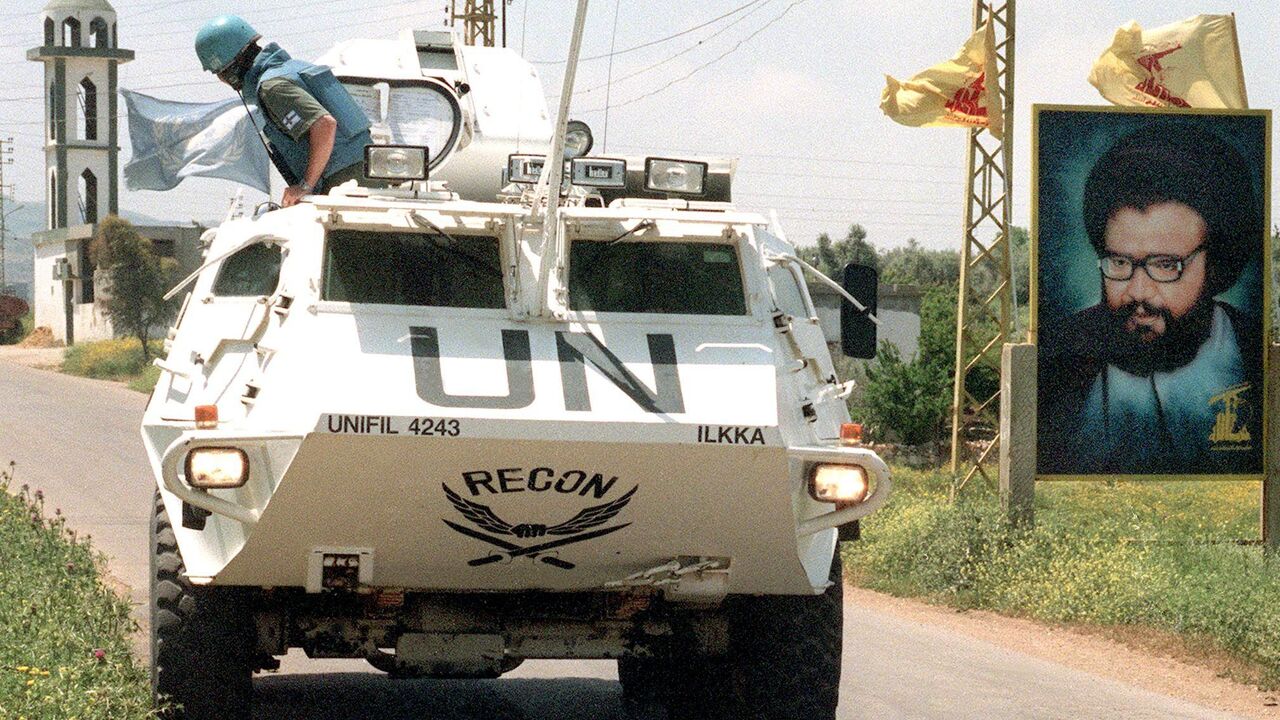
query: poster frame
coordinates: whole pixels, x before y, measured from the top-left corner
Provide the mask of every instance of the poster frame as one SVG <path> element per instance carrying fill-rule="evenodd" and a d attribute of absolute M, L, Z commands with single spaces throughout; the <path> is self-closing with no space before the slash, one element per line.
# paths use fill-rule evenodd
<path fill-rule="evenodd" d="M 1262 412 L 1261 435 L 1263 467 L 1257 473 L 1221 474 L 1042 474 L 1037 470 L 1035 477 L 1036 482 L 1089 481 L 1145 481 L 1160 482 L 1183 481 L 1263 481 L 1265 474 L 1266 459 L 1271 448 L 1268 435 L 1271 392 L 1278 391 L 1271 386 L 1268 347 L 1271 340 L 1273 320 L 1273 273 L 1270 240 L 1272 230 L 1271 199 L 1272 110 L 1263 109 L 1156 108 L 1135 106 L 1048 104 L 1036 103 L 1031 106 L 1031 204 L 1029 296 L 1030 310 L 1028 341 L 1038 346 L 1039 342 L 1040 168 L 1040 118 L 1042 112 L 1077 112 L 1095 114 L 1139 114 L 1155 116 L 1208 116 L 1212 115 L 1255 116 L 1264 118 L 1264 145 L 1262 199 L 1263 226 L 1262 247 L 1262 308 L 1261 356 L 1263 365 Z"/>

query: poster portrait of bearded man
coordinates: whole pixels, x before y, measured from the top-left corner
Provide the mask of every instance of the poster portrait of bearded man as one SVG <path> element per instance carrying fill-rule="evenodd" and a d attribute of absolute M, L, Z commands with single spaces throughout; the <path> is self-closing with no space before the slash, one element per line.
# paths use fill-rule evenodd
<path fill-rule="evenodd" d="M 1116 137 L 1085 174 L 1078 207 L 1083 234 L 1097 264 L 1092 276 L 1100 291 L 1100 301 L 1039 327 L 1039 473 L 1044 474 L 1202 474 L 1235 475 L 1261 472 L 1263 329 L 1260 279 L 1246 278 L 1247 291 L 1230 294 L 1246 273 L 1261 274 L 1260 253 L 1266 241 L 1260 163 L 1245 157 L 1238 145 L 1214 130 L 1214 115 L 1191 118 L 1150 115 L 1148 121 Z M 1054 282 L 1052 258 L 1040 258 L 1039 282 Z"/>

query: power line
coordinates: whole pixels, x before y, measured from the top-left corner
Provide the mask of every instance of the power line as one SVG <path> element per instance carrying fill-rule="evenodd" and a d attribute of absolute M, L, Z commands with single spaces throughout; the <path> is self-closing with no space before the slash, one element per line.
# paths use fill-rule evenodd
<path fill-rule="evenodd" d="M 807 178 L 819 180 L 849 180 L 887 182 L 908 182 L 918 184 L 943 185 L 961 185 L 961 181 L 956 181 L 933 178 L 904 178 L 851 175 L 841 175 L 778 171 L 772 170 L 758 170 L 758 171 L 739 169 L 736 174 L 740 176 L 772 176 L 803 178 Z"/>
<path fill-rule="evenodd" d="M 618 20 L 620 11 L 621 0 L 615 0 L 613 23 L 611 33 L 609 62 L 608 62 L 605 103 L 604 125 L 602 139 L 602 150 L 607 150 L 608 127 L 611 91 L 613 80 L 613 70 L 614 50 L 616 42 Z"/>
<path fill-rule="evenodd" d="M 344 28 L 357 27 L 426 15 L 433 11 L 418 10 L 413 12 L 350 23 L 343 23 Z M 261 28 L 268 28 L 267 39 L 279 37 L 293 37 L 318 34 L 316 30 L 307 29 L 290 32 L 276 32 L 268 30 L 278 21 L 268 20 L 260 24 Z M 149 34 L 147 38 L 168 37 L 180 35 L 191 37 L 191 30 L 183 29 Z M 185 42 L 174 45 L 149 46 L 148 50 L 152 52 L 190 48 L 189 44 Z M 291 10 L 304 10 L 310 6 L 306 4 L 295 4 L 280 7 L 279 10 L 284 13 Z M 331 13 L 333 15 L 349 12 L 367 15 L 367 11 L 361 12 L 363 8 L 352 8 L 352 9 Z M 0 50 L 31 47 L 23 43 L 18 45 L 0 46 Z M 26 59 L 6 62 L 0 65 L 17 65 L 27 63 Z M 409 5 L 415 3 L 399 2 L 394 5 Z M 289 23 L 288 27 L 294 27 L 297 23 Z"/>
<path fill-rule="evenodd" d="M 742 196 L 787 199 L 845 202 L 869 202 L 899 204 L 914 204 L 938 207 L 938 201 L 931 199 L 889 198 L 871 198 L 855 196 L 823 196 L 819 195 L 764 193 L 742 191 L 735 193 L 736 198 Z"/>
<path fill-rule="evenodd" d="M 880 227 L 932 228 L 954 230 L 954 225 L 950 223 L 922 223 L 894 221 L 859 220 L 856 214 L 844 214 L 840 219 L 832 218 L 821 218 L 803 215 L 796 215 L 779 212 L 778 217 L 790 221 L 808 222 L 817 225 L 827 225 L 831 223 L 852 224 L 861 224 L 869 230 Z"/>
<path fill-rule="evenodd" d="M 663 66 L 700 47 L 705 43 L 726 32 L 767 5 L 763 4 L 757 6 L 725 26 L 694 44 L 657 62 L 627 74 L 618 79 L 617 82 L 625 81 Z M 597 85 L 577 92 L 581 95 L 597 91 L 607 85 Z M 606 97 L 606 109 L 610 106 Z M 612 58 L 609 64 L 612 65 Z"/>
<path fill-rule="evenodd" d="M 122 22 L 125 18 L 117 11 L 118 20 L 116 25 L 122 25 L 128 30 L 139 27 L 148 27 L 156 25 L 169 25 L 190 20 L 198 20 L 205 16 L 170 18 L 138 22 Z M 277 9 L 281 11 L 286 11 L 333 4 L 351 0 L 318 0 L 314 3 L 285 5 Z M 147 37 L 164 37 L 180 34 L 195 35 L 190 28 L 161 33 L 152 33 Z M 201 0 L 175 0 L 171 2 L 156 4 L 163 5 L 168 9 L 176 5 L 203 1 Z M 0 49 L 11 49 L 27 46 L 24 44 L 0 46 Z M 21 15 L 32 18 L 36 17 L 36 13 L 21 13 Z M 368 11 L 367 6 L 348 9 L 353 10 Z M 317 15 L 308 14 L 308 19 Z M 268 20 L 267 25 L 272 21 Z"/>
<path fill-rule="evenodd" d="M 176 5 L 188 4 L 198 2 L 205 2 L 205 0 L 162 0 L 158 2 L 147 3 L 140 5 L 128 7 L 117 7 L 117 13 L 118 17 L 122 12 L 128 12 L 162 6 L 170 7 Z M 0 18 L 27 17 L 34 17 L 38 13 L 27 10 L 18 12 L 0 13 Z"/>
<path fill-rule="evenodd" d="M 616 105 L 617 108 L 625 107 L 658 94 L 683 81 L 688 79 L 697 73 L 718 62 L 739 49 L 746 43 L 773 25 L 780 21 L 794 8 L 809 1 L 807 0 L 793 0 L 782 12 L 762 26 L 742 39 L 732 47 L 711 60 L 694 68 L 685 74 L 673 79 L 656 89 Z M 600 108 L 595 110 L 586 110 L 581 112 L 600 112 Z"/>
<path fill-rule="evenodd" d="M 638 50 L 657 45 L 693 32 L 740 12 L 754 5 L 771 2 L 773 0 L 750 0 L 750 1 L 708 21 L 667 36 L 614 52 L 580 58 L 579 62 L 590 61 L 627 54 Z M 564 65 L 566 60 L 529 60 L 534 65 Z"/>
<path fill-rule="evenodd" d="M 933 169 L 956 170 L 956 166 L 948 164 L 933 164 L 894 160 L 862 160 L 839 157 L 835 154 L 822 156 L 807 156 L 791 154 L 749 153 L 736 153 L 724 150 L 704 148 L 665 148 L 664 152 L 680 154 L 709 155 L 713 156 L 717 155 L 733 157 L 790 160 L 812 162 L 848 163 L 861 165 L 882 166 L 896 166 Z M 625 150 L 639 150 L 644 151 L 650 149 L 637 146 L 620 146 Z"/>
<path fill-rule="evenodd" d="M 936 213 L 912 211 L 910 215 L 890 214 L 895 211 L 876 211 L 863 208 L 853 209 L 823 209 L 810 205 L 804 206 L 764 203 L 759 204 L 782 210 L 804 211 L 818 216 L 825 215 L 834 215 L 843 216 L 851 213 L 873 217 L 886 217 L 905 220 L 912 217 L 949 218 L 953 220 L 960 213 L 952 212 L 940 212 Z"/>

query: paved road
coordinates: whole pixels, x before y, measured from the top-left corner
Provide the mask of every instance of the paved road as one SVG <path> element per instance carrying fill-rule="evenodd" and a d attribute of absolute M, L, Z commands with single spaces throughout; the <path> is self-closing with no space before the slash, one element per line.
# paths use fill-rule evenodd
<path fill-rule="evenodd" d="M 906 621 L 850 602 L 845 607 L 844 679 L 841 691 L 840 718 L 1023 720 L 1029 718 L 1225 719 L 1233 717 L 923 624 Z M 61 507 L 73 527 L 92 534 L 98 547 L 109 555 L 112 573 L 132 588 L 134 601 L 146 603 L 146 538 L 152 486 L 137 428 L 146 397 L 118 386 L 9 364 L 0 357 L 0 461 L 17 460 L 19 481 L 44 490 L 50 508 Z M 342 720 L 346 718 L 452 718 L 456 720 L 621 719 L 623 714 L 612 662 L 531 661 L 503 679 L 491 681 L 390 681 L 360 661 L 307 661 L 294 651 L 280 672 L 256 680 L 257 717 L 285 720 Z"/>

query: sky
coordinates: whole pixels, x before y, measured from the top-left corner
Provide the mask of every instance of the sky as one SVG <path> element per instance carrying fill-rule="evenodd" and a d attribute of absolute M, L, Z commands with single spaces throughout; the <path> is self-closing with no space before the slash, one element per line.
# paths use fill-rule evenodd
<path fill-rule="evenodd" d="M 903 79 L 954 54 L 972 31 L 972 4 L 966 0 L 761 0 L 715 23 L 707 22 L 748 4 L 747 0 L 591 0 L 582 55 L 588 57 L 579 67 L 571 115 L 592 125 L 598 151 L 671 155 L 703 154 L 740 157 L 734 189 L 735 202 L 745 210 L 776 210 L 791 240 L 808 245 L 821 231 L 842 238 L 852 222 L 862 224 L 877 247 L 894 248 L 914 239 L 926 247 L 958 249 L 962 235 L 966 132 L 959 128 L 907 128 L 889 121 L 878 108 L 885 73 Z M 1201 13 L 1236 13 L 1251 108 L 1280 106 L 1280 73 L 1274 68 L 1274 39 L 1280 36 L 1280 1 L 1243 0 L 1230 7 L 1188 1 L 1022 0 L 1016 10 L 1013 219 L 1025 227 L 1030 221 L 1030 110 L 1032 103 L 1106 104 L 1086 79 L 1092 63 L 1108 46 L 1117 27 L 1132 19 L 1150 28 Z M 313 58 L 341 39 L 392 37 L 402 27 L 440 27 L 447 17 L 445 0 L 112 0 L 119 17 L 120 46 L 137 52 L 136 60 L 121 67 L 121 86 L 171 100 L 210 101 L 228 98 L 231 91 L 200 69 L 191 45 L 196 31 L 207 18 L 235 11 L 299 58 Z M 42 65 L 24 60 L 26 49 L 42 44 L 39 12 L 46 0 L 4 0 L 0 5 L 0 71 L 8 81 L 0 100 L 0 138 L 14 137 L 15 163 L 5 169 L 4 182 L 13 184 L 18 201 L 42 201 Z M 513 0 L 506 6 L 508 46 L 536 63 L 552 110 L 558 98 L 576 3 L 571 0 Z M 121 208 L 176 222 L 222 218 L 237 184 L 195 178 L 168 192 L 121 191 Z M 131 156 L 122 122 L 122 161 Z M 245 189 L 250 203 L 265 197 Z"/>

